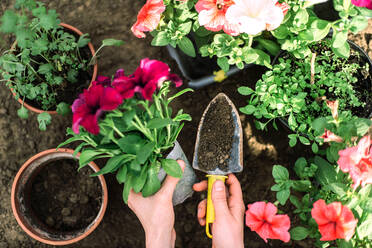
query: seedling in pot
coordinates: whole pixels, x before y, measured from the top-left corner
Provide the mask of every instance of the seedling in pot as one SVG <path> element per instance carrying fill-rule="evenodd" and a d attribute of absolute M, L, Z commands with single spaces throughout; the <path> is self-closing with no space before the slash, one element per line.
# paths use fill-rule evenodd
<path fill-rule="evenodd" d="M 38 113 L 38 119 L 40 130 L 46 130 L 46 126 L 51 122 L 51 114 L 57 114 L 65 115 L 71 113 L 70 105 L 81 89 L 88 87 L 91 81 L 95 79 L 97 68 L 96 63 L 93 69 L 89 63 L 91 56 L 97 57 L 88 35 L 83 34 L 75 28 L 60 21 L 55 10 L 47 10 L 43 3 L 32 0 L 27 1 L 16 1 L 15 10 L 6 10 L 1 18 L 0 31 L 6 34 L 10 34 L 15 37 L 15 41 L 10 49 L 4 52 L 0 58 L 0 73 L 3 81 L 11 90 L 15 97 L 22 105 L 18 112 L 19 118 L 28 118 L 28 110 Z M 109 39 L 112 42 L 103 41 L 103 46 L 112 45 L 122 45 L 121 41 Z"/>
<path fill-rule="evenodd" d="M 207 173 L 208 181 L 208 195 L 207 204 L 206 227 L 206 233 L 208 237 L 212 238 L 209 225 L 214 222 L 214 209 L 211 197 L 211 192 L 213 184 L 216 180 L 220 180 L 225 181 L 226 177 L 225 175 L 230 173 L 241 172 L 243 169 L 243 152 L 242 129 L 239 115 L 234 105 L 228 97 L 224 94 L 220 93 L 211 101 L 204 112 L 199 125 L 198 130 L 193 160 L 193 168 Z"/>

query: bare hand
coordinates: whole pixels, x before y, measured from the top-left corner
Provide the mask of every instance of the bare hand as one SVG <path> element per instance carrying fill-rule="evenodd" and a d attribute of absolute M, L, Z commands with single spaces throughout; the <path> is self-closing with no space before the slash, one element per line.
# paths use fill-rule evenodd
<path fill-rule="evenodd" d="M 180 179 L 172 177 L 168 175 L 165 180 L 160 190 L 152 196 L 144 198 L 141 193 L 135 193 L 132 189 L 129 195 L 128 202 L 128 206 L 136 215 L 139 219 L 145 231 L 146 241 L 146 248 L 167 248 L 174 247 L 176 238 L 176 233 L 174 227 L 175 216 L 172 201 L 172 196 L 177 184 Z M 185 163 L 181 160 L 176 161 L 184 171 Z"/>
<path fill-rule="evenodd" d="M 226 183 L 229 187 L 228 196 L 226 193 L 226 189 L 225 185 L 222 181 L 218 180 L 213 184 L 212 195 L 212 199 L 215 210 L 215 220 L 212 226 L 212 235 L 213 233 L 212 246 L 215 248 L 224 248 L 229 247 L 240 248 L 244 248 L 244 216 L 245 208 L 243 200 L 241 187 L 239 181 L 233 174 L 229 174 Z M 201 226 L 205 226 L 206 222 L 206 214 L 207 200 L 205 199 L 199 203 L 197 217 Z M 193 188 L 196 191 L 202 191 L 207 190 L 207 181 L 203 181 L 194 185 Z"/>

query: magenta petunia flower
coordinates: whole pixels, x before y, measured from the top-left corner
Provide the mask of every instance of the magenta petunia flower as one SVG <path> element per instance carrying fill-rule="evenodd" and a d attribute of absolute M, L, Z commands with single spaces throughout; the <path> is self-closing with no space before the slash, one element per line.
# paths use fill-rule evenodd
<path fill-rule="evenodd" d="M 372 0 L 351 0 L 352 4 L 359 7 L 365 7 L 369 9 L 372 9 Z"/>
<path fill-rule="evenodd" d="M 118 91 L 111 87 L 104 87 L 104 85 L 99 83 L 97 80 L 88 90 L 85 89 L 83 93 L 74 102 L 72 106 L 73 118 L 73 130 L 75 133 L 79 133 L 79 127 L 82 126 L 89 132 L 95 135 L 99 134 L 98 118 L 102 115 L 104 111 L 108 111 L 116 109 L 123 101 L 122 97 Z"/>
<path fill-rule="evenodd" d="M 135 93 L 139 93 L 146 100 L 151 100 L 154 93 L 156 89 L 161 87 L 162 83 L 168 80 L 174 82 L 177 88 L 182 85 L 182 81 L 178 75 L 174 74 L 170 74 L 170 69 L 168 65 L 160 61 L 156 60 L 151 60 L 147 58 L 142 59 L 140 65 L 132 75 L 128 76 L 124 76 L 124 71 L 120 71 L 117 75 L 120 75 L 112 81 L 112 86 L 121 94 L 124 99 L 131 98 Z"/>

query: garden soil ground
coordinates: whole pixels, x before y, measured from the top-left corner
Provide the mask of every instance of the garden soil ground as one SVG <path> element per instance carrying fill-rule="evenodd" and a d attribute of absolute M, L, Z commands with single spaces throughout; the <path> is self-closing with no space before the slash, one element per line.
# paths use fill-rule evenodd
<path fill-rule="evenodd" d="M 38 131 L 36 115 L 31 114 L 29 120 L 18 119 L 16 112 L 19 106 L 5 86 L 1 85 L 0 92 L 0 248 L 49 247 L 30 238 L 23 232 L 12 215 L 10 196 L 12 182 L 20 166 L 33 155 L 44 150 L 56 147 L 60 143 L 65 140 L 65 128 L 71 125 L 71 117 L 53 117 L 53 121 L 46 132 Z M 120 48 L 108 48 L 103 51 L 99 66 L 99 75 L 111 75 L 119 68 L 124 68 L 127 73 L 132 73 L 139 64 L 140 59 L 146 57 L 162 60 L 169 63 L 174 72 L 180 73 L 175 64 L 170 58 L 164 48 L 150 47 L 150 38 L 140 40 L 131 35 L 130 28 L 135 21 L 137 12 L 145 1 L 121 0 L 44 0 L 48 6 L 57 9 L 64 22 L 74 25 L 84 32 L 90 33 L 96 49 L 102 40 L 110 37 L 125 40 L 125 45 Z M 303 147 L 289 148 L 285 131 L 278 132 L 271 128 L 266 132 L 256 131 L 252 118 L 241 115 L 244 134 L 244 171 L 237 175 L 242 185 L 245 204 L 265 200 L 274 202 L 275 194 L 269 190 L 273 183 L 271 171 L 273 164 L 281 164 L 287 167 L 292 166 L 295 158 L 308 151 Z M 122 201 L 122 186 L 117 184 L 114 176 L 107 175 L 106 179 L 108 183 L 109 195 L 109 202 L 105 217 L 100 225 L 89 237 L 69 247 L 79 248 L 86 247 L 126 248 L 145 247 L 144 231 L 136 217 Z M 183 96 L 173 104 L 176 109 L 182 108 L 194 118 L 187 124 L 178 138 L 189 160 L 192 158 L 197 129 L 202 113 L 209 101 L 220 92 L 226 93 L 237 107 L 244 106 L 246 99 L 237 93 L 237 87 L 244 85 L 253 86 L 264 70 L 262 67 L 252 67 L 225 81 Z M 181 206 L 175 207 L 177 236 L 176 247 L 190 248 L 195 247 L 210 247 L 211 243 L 197 222 L 196 215 L 197 204 L 206 195 L 196 193 Z M 284 244 L 274 241 L 265 242 L 247 228 L 245 228 L 245 241 L 246 247 L 254 248 L 259 247 L 314 247 L 310 244 L 301 242 Z M 358 41 L 372 56 L 372 19 L 366 33 L 357 36 Z M 15 0 L 0 0 L 0 15 L 7 8 L 14 4 Z M 6 38 L 1 38 L 0 48 L 4 49 L 10 45 Z M 291 206 L 285 206 L 280 208 L 287 211 Z M 199 178 L 203 180 L 203 174 L 198 174 Z"/>

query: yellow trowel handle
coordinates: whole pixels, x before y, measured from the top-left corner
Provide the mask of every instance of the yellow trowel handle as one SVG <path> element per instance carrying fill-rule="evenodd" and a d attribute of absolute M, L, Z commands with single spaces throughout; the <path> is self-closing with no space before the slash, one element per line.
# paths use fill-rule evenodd
<path fill-rule="evenodd" d="M 219 175 L 208 175 L 205 177 L 208 177 L 208 190 L 207 203 L 206 222 L 206 233 L 209 238 L 212 238 L 212 236 L 210 232 L 210 224 L 212 224 L 214 222 L 215 218 L 215 213 L 213 204 L 212 199 L 212 191 L 213 185 L 216 180 L 220 180 L 225 183 L 225 179 L 229 177 L 225 176 Z"/>

